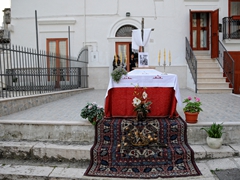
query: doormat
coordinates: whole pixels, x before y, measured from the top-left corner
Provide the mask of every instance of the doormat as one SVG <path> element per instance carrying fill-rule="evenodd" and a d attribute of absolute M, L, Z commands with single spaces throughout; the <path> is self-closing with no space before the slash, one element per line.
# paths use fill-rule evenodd
<path fill-rule="evenodd" d="M 91 154 L 91 161 L 84 175 L 87 176 L 108 177 L 129 178 L 149 179 L 161 177 L 162 178 L 197 176 L 201 175 L 201 174 L 194 160 L 194 153 L 190 146 L 188 145 L 186 131 L 187 126 L 180 116 L 175 118 L 149 118 L 143 121 L 136 121 L 132 118 L 116 118 L 104 119 L 98 122 L 96 126 L 95 142 L 90 152 Z"/>

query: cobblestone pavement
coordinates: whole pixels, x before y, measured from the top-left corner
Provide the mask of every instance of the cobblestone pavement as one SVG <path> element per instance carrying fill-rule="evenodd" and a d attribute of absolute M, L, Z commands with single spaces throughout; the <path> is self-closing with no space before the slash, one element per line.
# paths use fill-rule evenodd
<path fill-rule="evenodd" d="M 104 101 L 106 90 L 91 90 L 86 92 L 63 99 L 58 100 L 50 103 L 45 104 L 23 111 L 9 115 L 0 117 L 0 120 L 33 120 L 56 121 L 76 121 L 83 120 L 80 115 L 80 112 L 87 102 L 96 102 L 101 105 L 104 105 Z M 202 122 L 240 122 L 240 118 L 239 117 L 240 113 L 239 109 L 240 105 L 240 95 L 230 94 L 197 94 L 187 89 L 180 89 L 182 101 L 189 96 L 193 97 L 196 96 L 200 98 L 202 105 L 203 112 L 200 113 L 198 120 Z M 181 105 L 183 107 L 177 106 L 177 110 L 180 115 L 184 117 L 183 109 L 184 104 Z"/>

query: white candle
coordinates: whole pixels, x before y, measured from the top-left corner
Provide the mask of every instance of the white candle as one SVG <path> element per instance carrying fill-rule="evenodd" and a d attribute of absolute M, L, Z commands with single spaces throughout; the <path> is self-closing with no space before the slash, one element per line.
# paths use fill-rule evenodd
<path fill-rule="evenodd" d="M 169 62 L 171 65 L 171 52 L 169 50 Z"/>
<path fill-rule="evenodd" d="M 158 63 L 160 64 L 161 51 L 159 51 L 158 58 Z"/>

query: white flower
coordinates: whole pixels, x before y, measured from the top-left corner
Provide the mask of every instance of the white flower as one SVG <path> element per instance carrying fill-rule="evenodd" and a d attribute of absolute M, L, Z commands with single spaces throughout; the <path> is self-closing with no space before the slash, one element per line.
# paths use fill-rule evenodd
<path fill-rule="evenodd" d="M 92 105 L 88 106 L 88 109 L 91 109 L 92 107 Z"/>
<path fill-rule="evenodd" d="M 143 99 L 146 99 L 148 95 L 146 95 L 148 94 L 144 91 L 142 95 Z"/>
<path fill-rule="evenodd" d="M 133 100 L 133 106 L 138 106 L 141 102 L 142 101 L 138 98 L 136 96 Z"/>
<path fill-rule="evenodd" d="M 102 109 L 104 107 L 99 105 L 97 107 L 98 109 Z"/>

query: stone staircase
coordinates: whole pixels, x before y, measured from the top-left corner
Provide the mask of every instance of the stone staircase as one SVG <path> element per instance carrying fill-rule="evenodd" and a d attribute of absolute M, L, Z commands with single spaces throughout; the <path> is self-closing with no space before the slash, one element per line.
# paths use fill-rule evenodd
<path fill-rule="evenodd" d="M 197 66 L 198 66 L 197 75 L 197 86 L 198 90 L 197 93 L 232 93 L 232 88 L 229 88 L 229 84 L 230 83 L 226 82 L 226 77 L 223 77 L 223 72 L 222 74 L 221 69 L 216 59 L 211 59 L 210 55 L 208 55 L 205 53 L 195 53 L 196 58 L 198 63 Z"/>
<path fill-rule="evenodd" d="M 112 180 L 117 178 L 85 177 L 84 173 L 90 162 L 90 150 L 93 144 L 95 134 L 94 127 L 89 123 L 87 121 L 82 123 L 78 122 L 41 122 L 9 120 L 7 121 L 1 121 L 0 126 L 0 179 L 9 180 L 21 180 L 25 179 L 40 180 L 74 180 L 85 180 L 90 179 L 95 180 Z M 219 149 L 210 149 L 206 144 L 206 133 L 199 128 L 207 127 L 212 123 L 199 123 L 195 124 L 189 124 L 187 128 L 188 134 L 188 142 L 194 151 L 194 156 L 197 161 L 224 158 L 238 157 L 240 153 L 240 141 L 238 137 L 240 126 L 240 122 L 233 127 L 231 123 L 225 123 L 226 132 L 232 132 L 224 136 L 224 145 Z M 198 177 L 195 179 L 204 179 L 208 177 L 209 173 L 204 172 L 202 167 L 200 166 L 203 176 Z M 192 179 L 192 177 L 186 178 L 186 177 L 180 180 Z"/>

